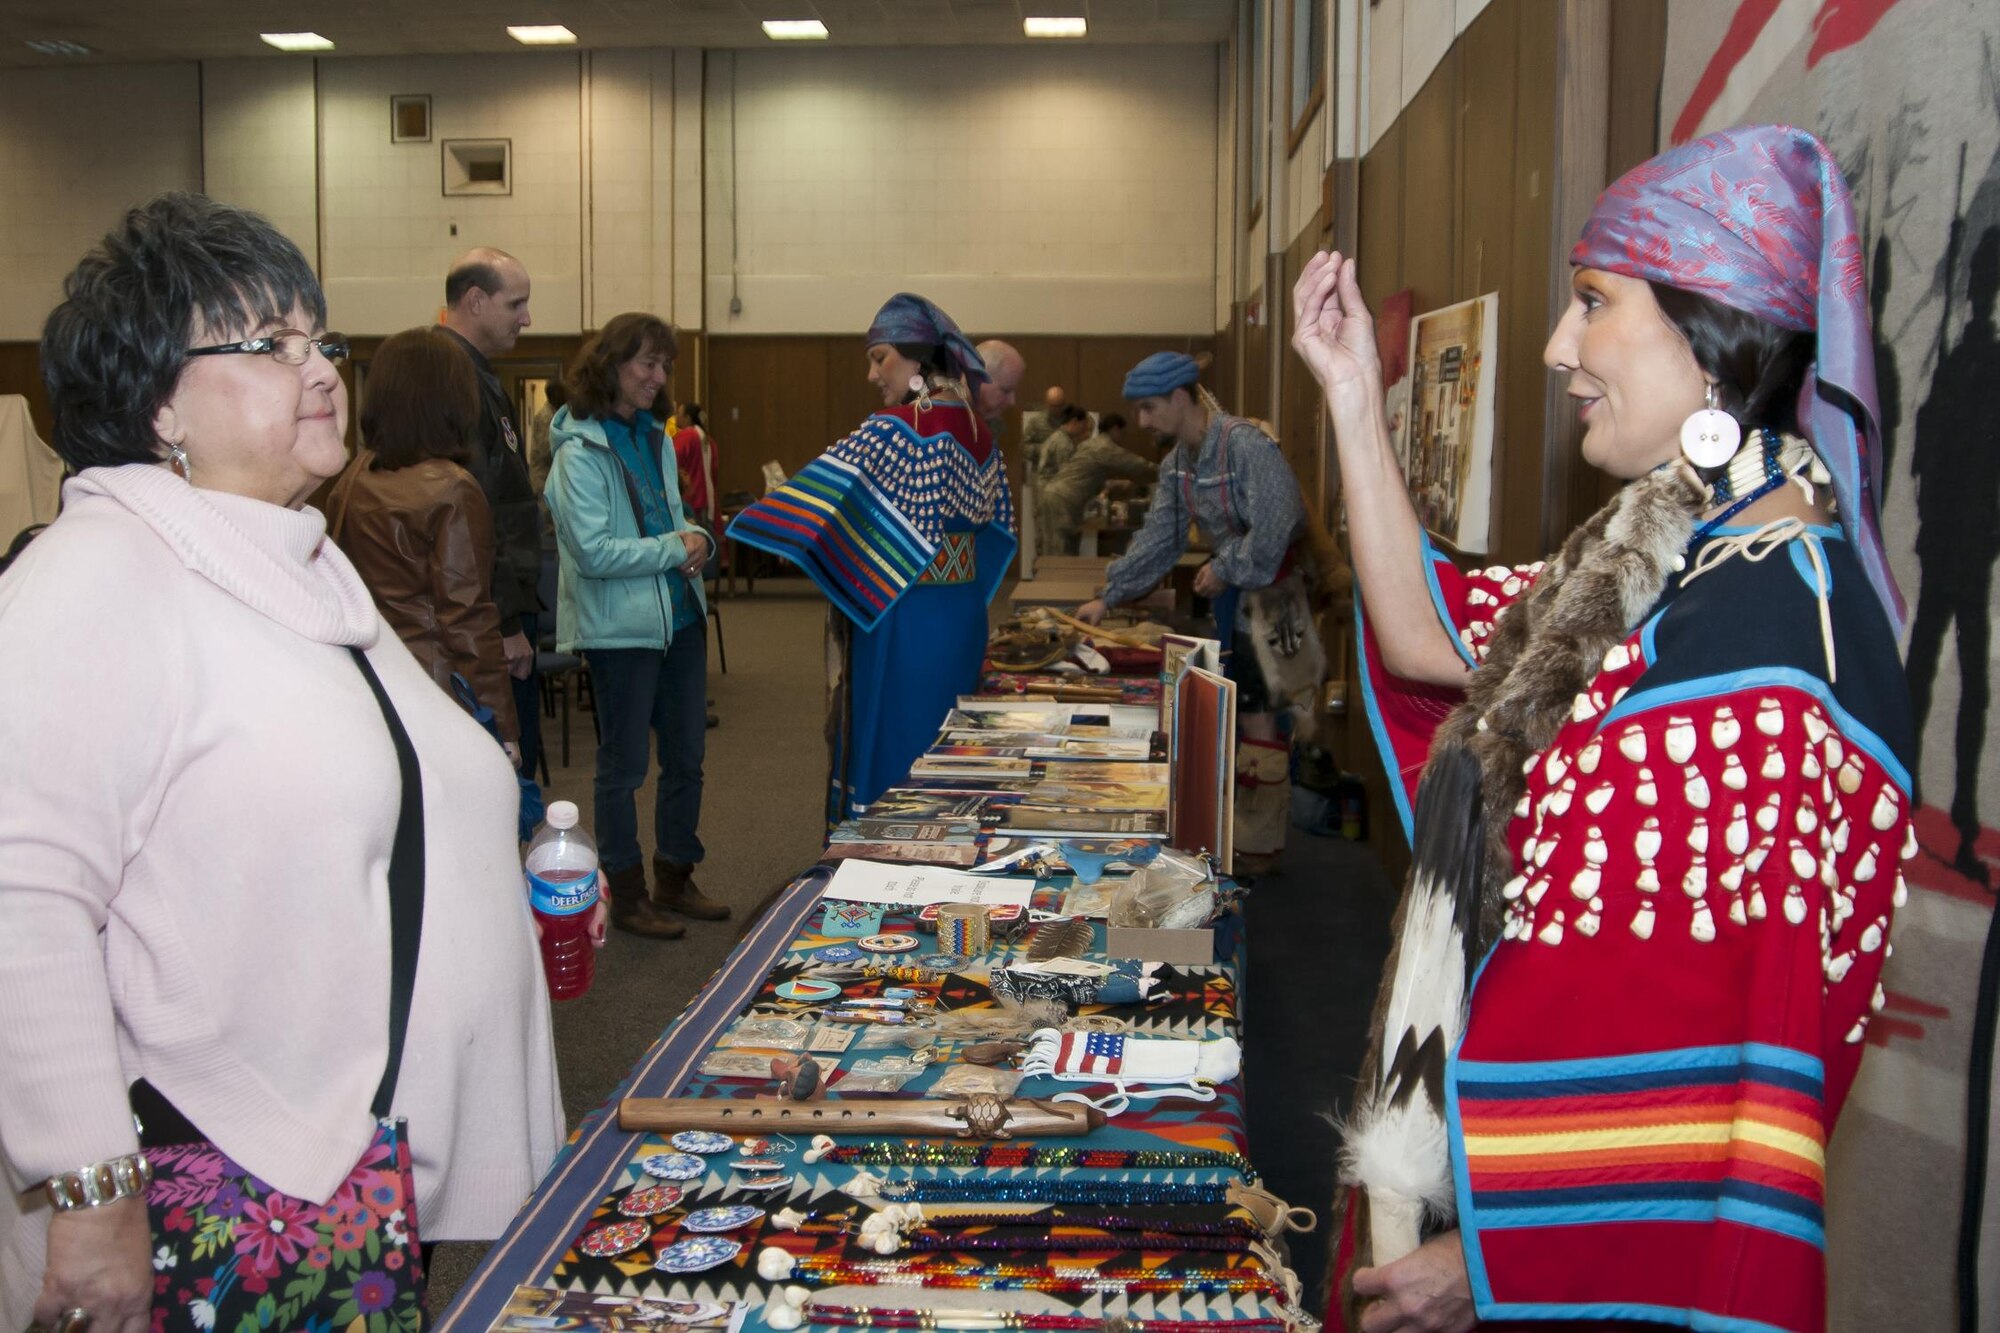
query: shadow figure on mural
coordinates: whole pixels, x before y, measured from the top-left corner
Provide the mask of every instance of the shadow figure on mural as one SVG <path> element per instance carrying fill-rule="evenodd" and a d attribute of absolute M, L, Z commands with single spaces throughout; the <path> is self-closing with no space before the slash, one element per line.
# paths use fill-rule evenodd
<path fill-rule="evenodd" d="M 1990 875 L 1974 851 L 1980 830 L 1977 787 L 1988 713 L 1989 610 L 1994 562 L 2000 558 L 2000 421 L 1992 411 L 1993 385 L 2000 380 L 2000 336 L 1996 336 L 1995 307 L 2000 291 L 2000 226 L 1988 226 L 1980 236 L 1968 268 L 1970 318 L 1958 341 L 1941 355 L 1926 398 L 1916 413 L 1911 469 L 1916 485 L 1917 537 L 1920 586 L 1906 666 L 1918 735 L 1927 724 L 1945 633 L 1954 628 L 1960 679 L 1959 711 L 1954 732 L 1955 785 L 1948 812 L 1960 839 L 1953 868 L 1991 888 Z M 1963 219 L 1952 224 L 1962 235 Z"/>
<path fill-rule="evenodd" d="M 1893 339 L 1887 330 L 1886 312 L 1892 283 L 1892 247 L 1889 235 L 1885 232 L 1877 236 L 1873 249 L 1872 269 L 1869 285 L 1877 390 L 1877 417 L 1882 441 L 1882 497 L 1885 502 L 1894 472 L 1895 452 L 1902 415 L 1901 378 Z"/>

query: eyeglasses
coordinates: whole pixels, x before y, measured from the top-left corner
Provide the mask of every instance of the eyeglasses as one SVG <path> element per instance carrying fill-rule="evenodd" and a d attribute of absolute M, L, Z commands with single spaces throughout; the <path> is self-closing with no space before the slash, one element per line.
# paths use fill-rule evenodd
<path fill-rule="evenodd" d="M 281 364 L 297 366 L 306 363 L 312 349 L 316 348 L 332 363 L 339 364 L 348 357 L 350 349 L 345 335 L 329 332 L 316 337 L 299 330 L 281 329 L 267 336 L 230 343 L 188 349 L 185 355 L 194 356 L 232 354 L 268 355 Z"/>

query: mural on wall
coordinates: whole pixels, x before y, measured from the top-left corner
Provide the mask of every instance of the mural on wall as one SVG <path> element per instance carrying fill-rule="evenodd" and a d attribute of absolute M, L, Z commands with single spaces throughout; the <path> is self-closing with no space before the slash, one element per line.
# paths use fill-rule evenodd
<path fill-rule="evenodd" d="M 1835 1329 L 1955 1327 L 1954 1251 L 1965 1172 L 1968 1078 L 1976 988 L 2000 874 L 2000 748 L 1992 739 L 1994 568 L 2000 557 L 2000 416 L 1991 407 L 2000 357 L 2000 8 L 1985 0 L 1677 0 L 1671 5 L 1660 124 L 1670 143 L 1733 124 L 1780 121 L 1814 130 L 1840 158 L 1860 210 L 1869 265 L 1885 465 L 1883 528 L 1892 564 L 1912 613 L 1905 668 L 1923 741 L 1917 773 L 1920 855 L 1905 867 L 1911 895 L 1897 926 L 1882 1012 L 1868 1035 L 1872 1045 L 1830 1153 L 1829 1273 Z M 2000 1179 L 1987 1179 L 1978 1327 L 2000 1330 Z"/>

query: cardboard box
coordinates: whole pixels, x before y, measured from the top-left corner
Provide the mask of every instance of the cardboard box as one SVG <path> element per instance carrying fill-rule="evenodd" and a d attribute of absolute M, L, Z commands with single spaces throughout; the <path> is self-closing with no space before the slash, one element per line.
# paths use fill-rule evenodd
<path fill-rule="evenodd" d="M 1108 957 L 1197 966 L 1211 965 L 1216 959 L 1213 928 L 1166 929 L 1107 926 L 1105 952 Z"/>

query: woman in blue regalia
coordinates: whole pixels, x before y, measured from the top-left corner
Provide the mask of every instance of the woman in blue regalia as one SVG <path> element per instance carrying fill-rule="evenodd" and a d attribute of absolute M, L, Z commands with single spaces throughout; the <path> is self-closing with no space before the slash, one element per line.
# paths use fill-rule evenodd
<path fill-rule="evenodd" d="M 831 601 L 828 818 L 834 822 L 854 815 L 907 775 L 910 765 L 934 741 L 942 717 L 978 682 L 987 636 L 987 610 L 1016 548 L 1012 499 L 1000 451 L 973 404 L 987 372 L 976 350 L 950 317 L 926 298 L 901 292 L 881 309 L 867 332 L 868 380 L 882 391 L 884 406 L 787 482 L 741 514 L 729 529 L 732 539 L 790 560 L 806 572 Z"/>

